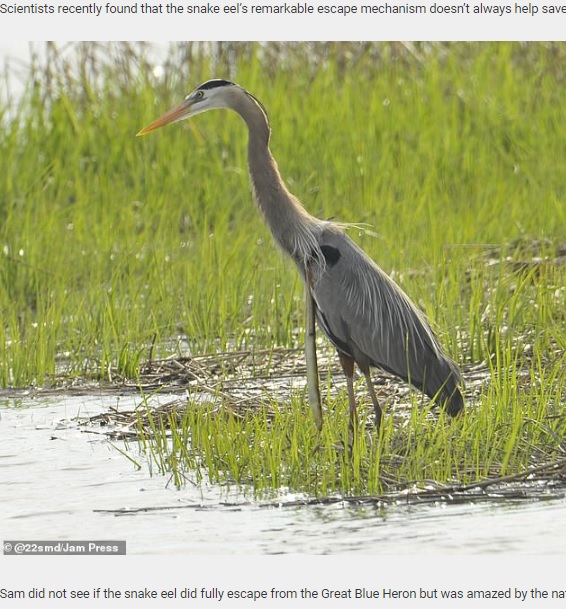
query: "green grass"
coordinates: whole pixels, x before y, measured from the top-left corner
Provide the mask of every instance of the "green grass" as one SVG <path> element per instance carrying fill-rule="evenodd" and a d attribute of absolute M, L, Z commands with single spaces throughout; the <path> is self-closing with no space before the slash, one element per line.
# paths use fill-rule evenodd
<path fill-rule="evenodd" d="M 427 313 L 451 356 L 460 364 L 487 363 L 492 380 L 472 398 L 465 421 L 454 426 L 434 425 L 416 409 L 407 427 L 394 426 L 390 415 L 380 442 L 358 446 L 354 460 L 345 462 L 337 448 L 345 433 L 344 395 L 339 396 L 321 438 L 316 437 L 301 396 L 275 406 L 278 414 L 272 423 L 253 413 L 243 421 L 190 408 L 172 444 L 162 441 L 157 452 L 165 469 L 200 468 L 213 478 L 323 493 L 337 488 L 376 491 L 388 457 L 400 453 L 404 464 L 389 473 L 404 479 L 469 479 L 500 467 L 503 472 L 522 468 L 537 451 L 557 455 L 564 432 L 565 264 L 559 264 L 566 223 L 566 124 L 564 106 L 566 44 L 481 44 L 420 45 L 413 54 L 396 45 L 223 45 L 216 56 L 193 44 L 190 61 L 167 62 L 163 78 L 154 77 L 142 46 L 82 46 L 66 61 L 52 47 L 47 60 L 33 62 L 24 96 L 11 113 L 1 107 L 0 154 L 0 386 L 50 385 L 60 377 L 107 378 L 110 370 L 134 378 L 152 343 L 157 357 L 175 352 L 176 336 L 186 337 L 192 353 L 302 344 L 303 310 L 302 287 L 294 269 L 276 250 L 251 201 L 246 166 L 246 128 L 238 116 L 218 110 L 136 140 L 135 133 L 208 77 L 230 77 L 252 91 L 268 108 L 273 129 L 272 148 L 288 186 L 316 216 L 371 226 L 371 231 L 351 230 L 351 234 Z"/>
<path fill-rule="evenodd" d="M 442 414 L 437 418 L 413 396 L 413 406 L 408 417 L 399 416 L 390 411 L 379 434 L 374 428 L 368 403 L 362 409 L 363 415 L 353 443 L 348 426 L 348 409 L 344 391 L 326 400 L 327 409 L 322 433 L 317 432 L 301 392 L 283 403 L 271 400 L 247 412 L 235 412 L 228 406 L 218 409 L 218 403 L 191 403 L 164 416 L 150 407 L 150 399 L 141 412 L 149 415 L 150 424 L 138 425 L 139 447 L 159 473 L 170 475 L 176 486 L 183 486 L 187 480 L 238 487 L 253 497 L 279 496 L 286 491 L 322 498 L 339 492 L 347 496 L 381 495 L 408 488 L 423 488 L 434 481 L 443 484 L 463 485 L 524 471 L 531 467 L 563 459 L 563 440 L 566 429 L 565 418 L 558 405 L 564 401 L 564 372 L 554 378 L 546 378 L 537 371 L 531 377 L 514 362 L 503 362 L 495 375 L 495 379 L 464 417 L 454 422 Z M 549 394 L 540 394 L 545 385 Z M 565 357 L 559 362 L 563 369 Z"/>

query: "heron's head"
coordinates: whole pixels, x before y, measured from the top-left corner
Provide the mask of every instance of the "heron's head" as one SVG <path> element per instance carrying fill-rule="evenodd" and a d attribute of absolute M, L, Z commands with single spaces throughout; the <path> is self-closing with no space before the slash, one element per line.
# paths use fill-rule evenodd
<path fill-rule="evenodd" d="M 233 108 L 233 97 L 241 94 L 244 91 L 237 85 L 229 81 L 220 79 L 214 80 L 210 80 L 202 84 L 189 94 L 181 104 L 173 108 L 141 130 L 136 134 L 139 136 L 144 135 L 159 128 L 174 122 L 177 122 L 208 110 L 222 108 Z"/>

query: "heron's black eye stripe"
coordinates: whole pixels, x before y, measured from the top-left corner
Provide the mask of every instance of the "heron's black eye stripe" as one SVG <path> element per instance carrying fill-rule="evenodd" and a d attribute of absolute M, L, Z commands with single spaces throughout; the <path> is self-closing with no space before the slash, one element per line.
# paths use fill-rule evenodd
<path fill-rule="evenodd" d="M 207 90 L 218 87 L 229 86 L 234 86 L 233 82 L 222 79 L 214 79 L 206 82 L 199 87 L 198 89 Z"/>
<path fill-rule="evenodd" d="M 340 251 L 336 248 L 328 245 L 324 245 L 320 248 L 328 266 L 333 267 L 337 263 L 341 256 Z"/>

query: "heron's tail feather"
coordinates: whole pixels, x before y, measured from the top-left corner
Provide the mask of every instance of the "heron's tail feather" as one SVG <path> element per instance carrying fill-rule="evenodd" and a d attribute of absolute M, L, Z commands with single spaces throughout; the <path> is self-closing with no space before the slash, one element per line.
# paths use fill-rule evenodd
<path fill-rule="evenodd" d="M 453 390 L 452 393 L 448 394 L 444 402 L 443 406 L 446 410 L 450 416 L 454 417 L 458 415 L 464 408 L 464 402 L 462 394 L 460 388 L 456 385 Z M 449 392 L 443 392 L 442 396 L 445 395 Z"/>
<path fill-rule="evenodd" d="M 431 398 L 444 408 L 450 416 L 454 417 L 460 413 L 464 407 L 464 400 L 459 386 L 460 380 L 460 374 L 455 364 L 447 358 L 442 357 L 433 368 L 429 370 L 422 390 Z"/>

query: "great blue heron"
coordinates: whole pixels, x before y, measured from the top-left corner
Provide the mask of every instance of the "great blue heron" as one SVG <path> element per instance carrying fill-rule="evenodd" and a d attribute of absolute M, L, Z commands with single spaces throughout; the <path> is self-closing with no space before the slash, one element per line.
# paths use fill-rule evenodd
<path fill-rule="evenodd" d="M 307 306 L 307 372 L 310 403 L 319 430 L 322 425 L 314 335 L 314 318 L 336 348 L 346 377 L 352 427 L 357 423 L 356 403 L 353 384 L 354 364 L 358 365 L 365 377 L 373 405 L 378 427 L 383 416 L 370 375 L 370 366 L 383 369 L 408 382 L 443 405 L 451 416 L 455 416 L 464 408 L 463 399 L 459 389 L 460 375 L 456 366 L 443 352 L 425 317 L 413 304 L 408 297 L 343 231 L 339 225 L 312 217 L 289 191 L 283 181 L 269 147 L 271 129 L 265 108 L 254 96 L 238 85 L 227 80 L 217 79 L 208 81 L 198 87 L 181 103 L 140 131 L 140 135 L 209 110 L 223 108 L 235 111 L 246 123 L 249 131 L 248 152 L 248 166 L 256 202 L 277 243 L 294 261 L 305 283 Z"/>

